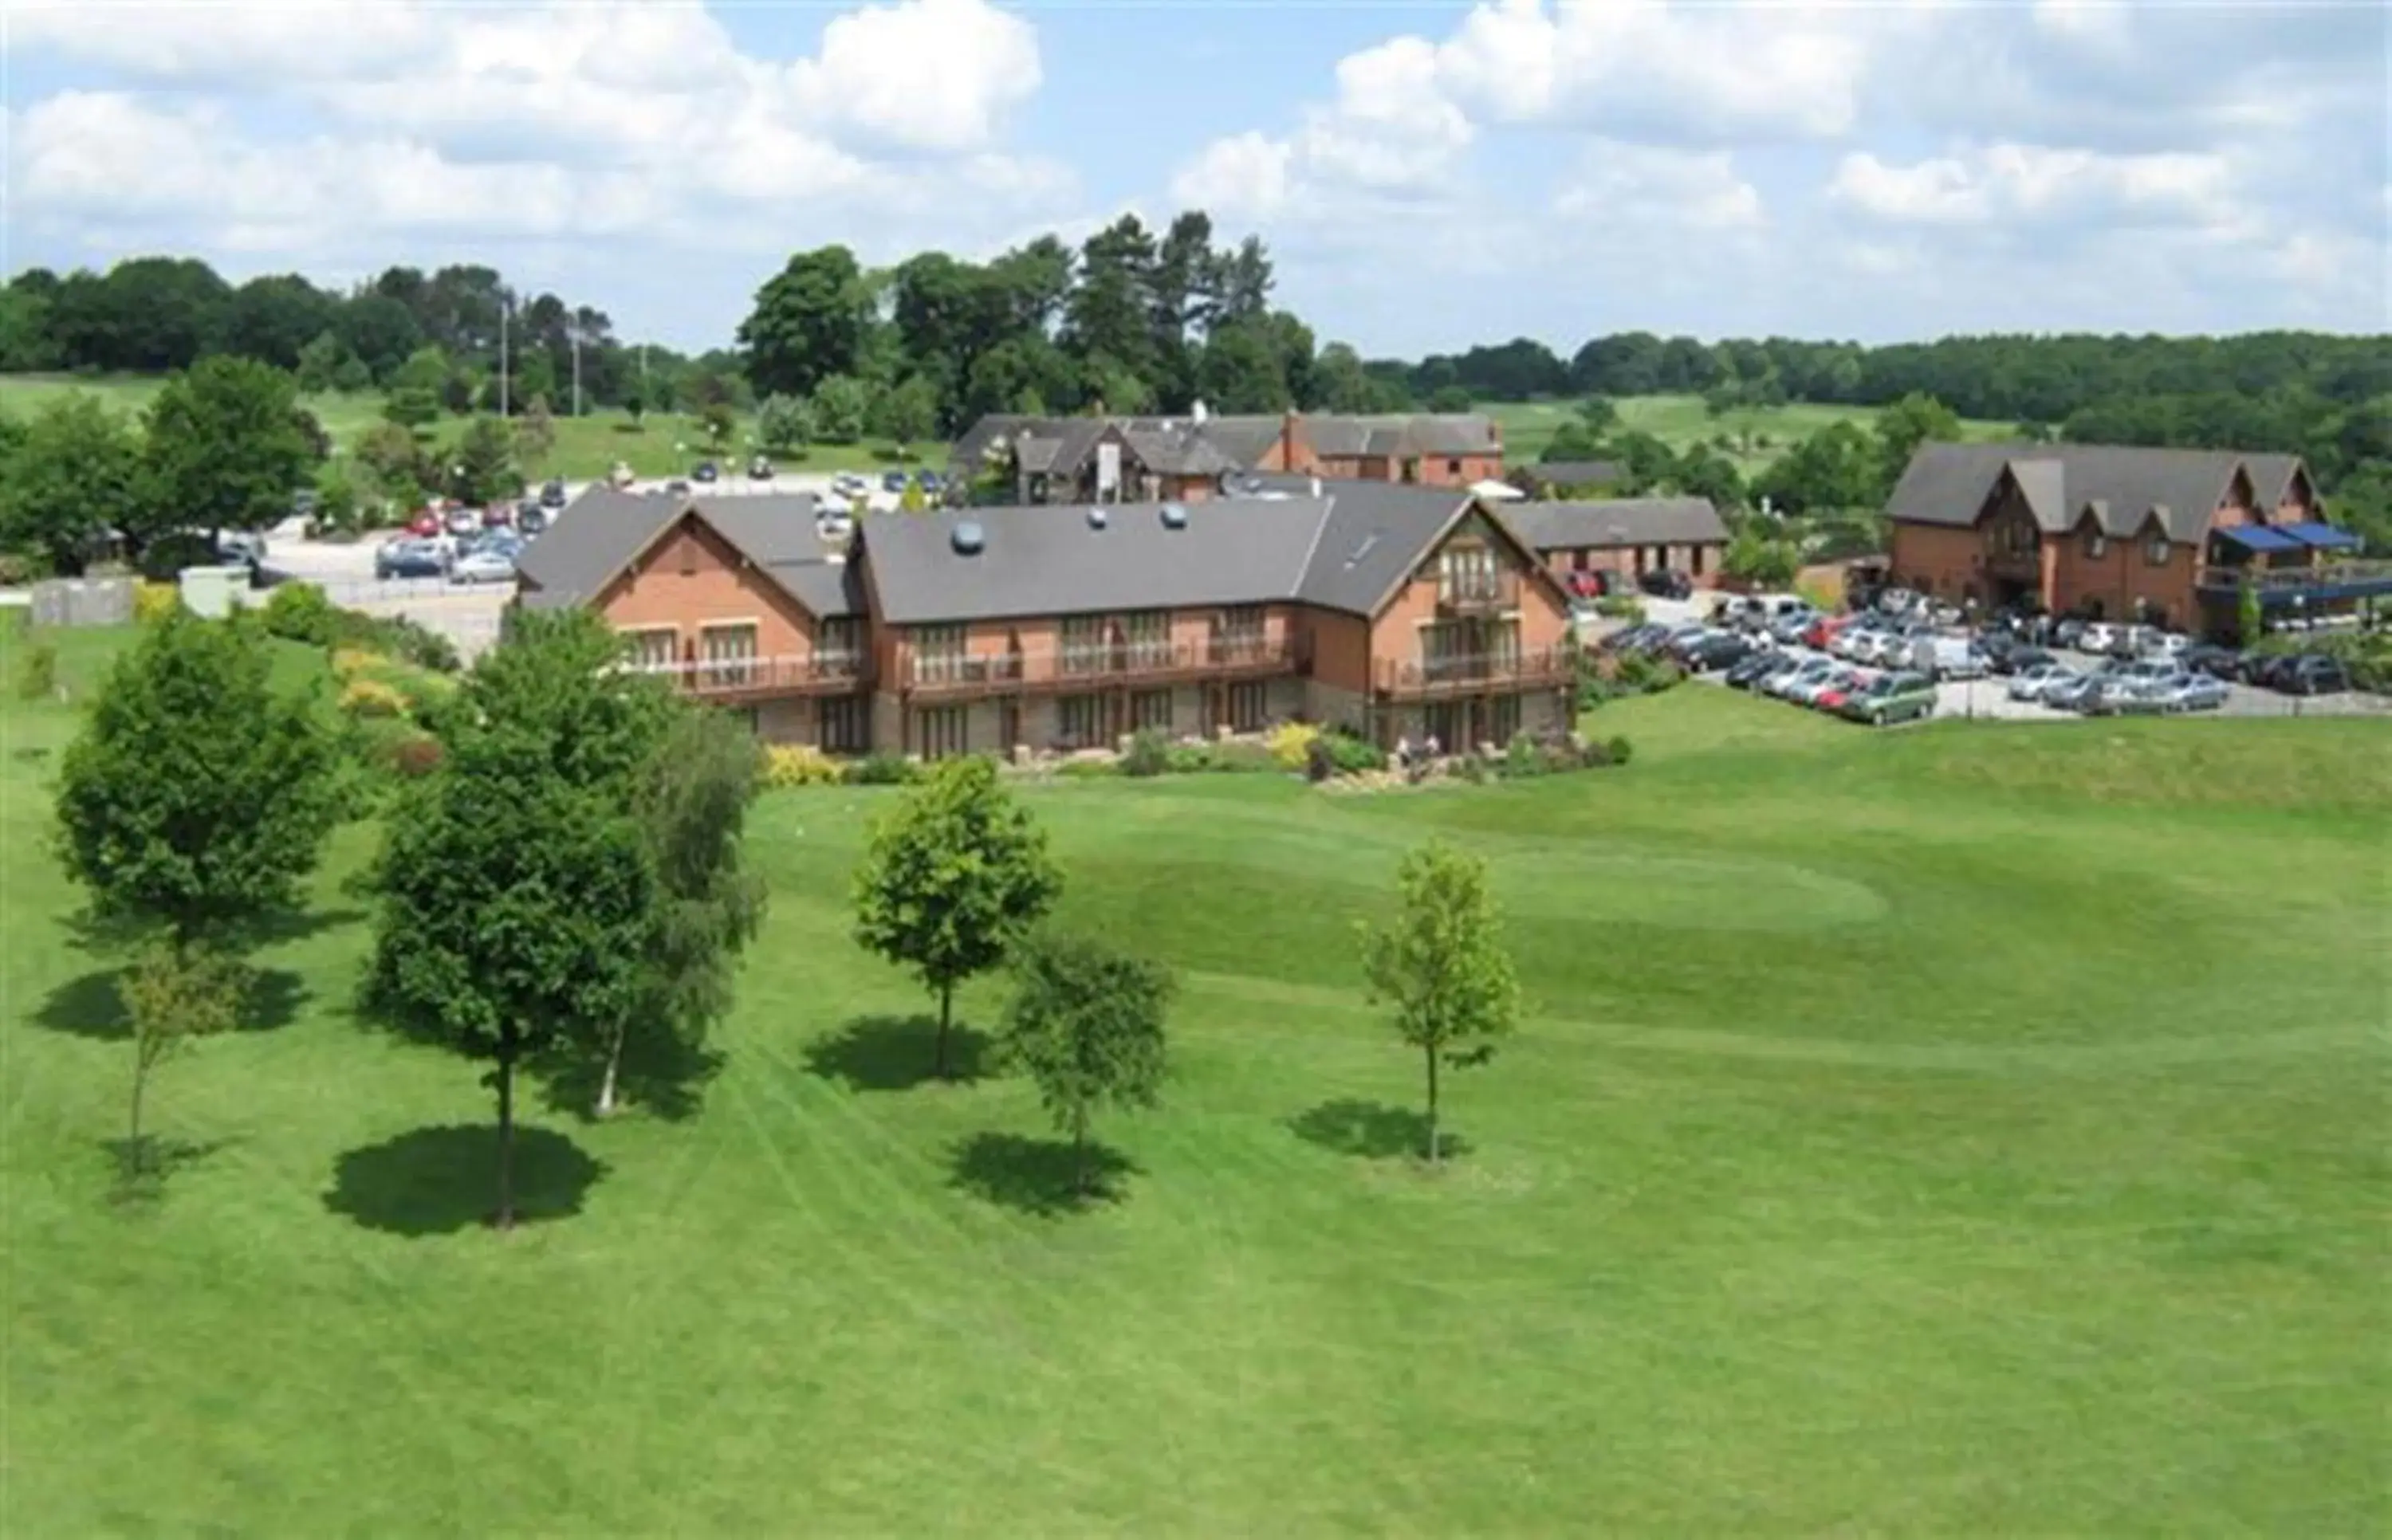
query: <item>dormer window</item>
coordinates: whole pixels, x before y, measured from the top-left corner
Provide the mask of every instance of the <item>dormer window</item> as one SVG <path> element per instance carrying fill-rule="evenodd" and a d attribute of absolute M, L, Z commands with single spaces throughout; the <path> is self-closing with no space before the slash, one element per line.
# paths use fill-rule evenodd
<path fill-rule="evenodd" d="M 2154 531 L 2146 540 L 2145 552 L 2147 563 L 2152 566 L 2162 566 L 2166 564 L 2170 556 L 2171 543 L 2164 531 Z"/>
<path fill-rule="evenodd" d="M 2084 554 L 2087 561 L 2100 561 L 2105 556 L 2107 548 L 2106 537 L 2098 528 L 2089 526 L 2084 531 Z"/>

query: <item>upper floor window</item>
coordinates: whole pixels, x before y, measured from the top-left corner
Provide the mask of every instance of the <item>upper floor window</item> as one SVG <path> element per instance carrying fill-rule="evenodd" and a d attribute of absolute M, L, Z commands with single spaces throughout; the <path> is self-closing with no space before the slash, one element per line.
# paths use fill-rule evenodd
<path fill-rule="evenodd" d="M 816 654 L 827 657 L 852 657 L 862 650 L 861 623 L 857 616 L 841 616 L 825 619 L 821 624 L 816 640 Z"/>
<path fill-rule="evenodd" d="M 909 638 L 914 651 L 916 676 L 927 682 L 960 678 L 965 666 L 967 630 L 961 625 L 916 626 L 910 629 Z"/>
<path fill-rule="evenodd" d="M 2171 543 L 2164 532 L 2154 532 L 2148 539 L 2145 545 L 2145 553 L 2147 563 L 2153 566 L 2165 565 L 2170 558 Z"/>
<path fill-rule="evenodd" d="M 2087 528 L 2084 536 L 2084 553 L 2086 560 L 2100 560 L 2106 553 L 2107 545 L 2106 538 L 2099 529 Z"/>

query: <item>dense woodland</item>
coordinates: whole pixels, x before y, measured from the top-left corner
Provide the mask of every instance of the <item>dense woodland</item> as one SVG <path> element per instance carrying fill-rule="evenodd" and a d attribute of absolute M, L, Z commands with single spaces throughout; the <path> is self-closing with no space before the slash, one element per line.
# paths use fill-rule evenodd
<path fill-rule="evenodd" d="M 1462 409 L 1476 403 L 1574 397 L 1589 404 L 1546 452 L 1549 459 L 1610 458 L 1631 466 L 1630 489 L 1684 488 L 1744 507 L 1766 495 L 1779 511 L 1868 507 L 1889 485 L 1888 435 L 1844 424 L 1795 442 L 1749 485 L 1733 465 L 1738 411 L 1793 402 L 1904 408 L 1894 447 L 1970 418 L 2016 424 L 2021 437 L 2299 451 L 2352 520 L 2392 545 L 2392 337 L 2272 332 L 2231 337 L 1968 336 L 1894 345 L 1618 333 L 1588 340 L 1567 357 L 1529 338 L 1412 361 L 1366 358 L 1274 304 L 1274 264 L 1259 239 L 1218 240 L 1208 215 L 1190 210 L 1158 231 L 1127 215 L 1074 247 L 1046 235 L 982 264 L 931 252 L 875 270 L 840 245 L 798 252 L 760 285 L 733 345 L 695 356 L 620 340 L 604 310 L 549 292 L 522 293 L 489 266 L 395 267 L 344 291 L 285 274 L 232 283 L 193 258 L 138 257 L 101 272 L 26 270 L 0 288 L 0 371 L 164 372 L 228 354 L 289 371 L 301 393 L 382 392 L 392 421 L 420 432 L 442 415 L 609 408 L 687 410 L 728 430 L 730 414 L 756 410 L 764 440 L 783 447 L 873 436 L 915 443 L 952 434 L 984 411 L 1184 411 L 1200 400 L 1216 411 Z M 1604 402 L 1656 393 L 1698 394 L 1722 422 L 1715 440 L 1681 450 L 1616 429 Z M 511 361 L 502 398 L 498 365 L 503 328 Z"/>

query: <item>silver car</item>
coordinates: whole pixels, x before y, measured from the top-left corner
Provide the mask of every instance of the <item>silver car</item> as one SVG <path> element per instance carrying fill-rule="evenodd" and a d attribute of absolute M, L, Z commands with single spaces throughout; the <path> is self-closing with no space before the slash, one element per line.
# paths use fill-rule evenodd
<path fill-rule="evenodd" d="M 2219 709 L 2225 705 L 2230 693 L 2230 687 L 2226 681 L 2200 673 L 2182 673 L 2161 681 L 2154 687 L 2164 697 L 2172 710 L 2181 712 Z"/>
<path fill-rule="evenodd" d="M 2012 678 L 2008 692 L 2010 700 L 2022 702 L 2036 702 L 2044 700 L 2048 692 L 2068 681 L 2075 680 L 2079 676 L 2066 666 L 2053 662 L 2034 665 Z"/>
<path fill-rule="evenodd" d="M 511 582 L 516 577 L 516 569 L 511 556 L 499 550 L 486 548 L 471 552 L 456 562 L 449 572 L 452 581 L 462 583 Z"/>

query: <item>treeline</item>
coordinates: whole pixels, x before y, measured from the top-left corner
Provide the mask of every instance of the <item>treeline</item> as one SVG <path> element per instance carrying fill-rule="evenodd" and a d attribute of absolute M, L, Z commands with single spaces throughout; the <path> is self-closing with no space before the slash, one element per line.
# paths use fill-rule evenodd
<path fill-rule="evenodd" d="M 1932 395 L 1964 417 L 2060 426 L 2080 411 L 2131 398 L 2210 395 L 2309 396 L 2345 406 L 2392 391 L 2392 337 L 2276 331 L 2221 337 L 2057 335 L 1956 337 L 1878 346 L 1777 338 L 1719 341 L 1628 331 L 1592 339 L 1566 361 L 1541 343 L 1524 338 L 1412 363 L 1373 362 L 1371 371 L 1422 402 L 1446 392 L 1457 399 L 1522 401 L 1543 396 L 1701 395 L 1722 407 L 1778 405 L 1788 401 L 1882 407 L 1914 395 Z"/>

